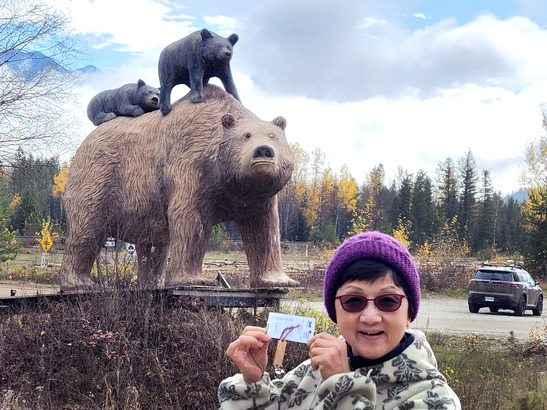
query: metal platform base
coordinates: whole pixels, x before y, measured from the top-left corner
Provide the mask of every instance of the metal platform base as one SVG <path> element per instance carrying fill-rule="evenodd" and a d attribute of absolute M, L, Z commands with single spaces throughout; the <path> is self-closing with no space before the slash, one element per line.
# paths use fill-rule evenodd
<path fill-rule="evenodd" d="M 181 302 L 189 307 L 249 308 L 266 307 L 278 308 L 281 299 L 288 296 L 289 288 L 248 289 L 226 288 L 218 286 L 190 286 L 186 287 L 168 288 L 150 290 L 120 291 L 126 294 L 143 294 L 151 295 L 156 300 L 163 300 L 169 303 Z M 7 297 L 0 297 L 0 313 L 15 312 L 24 308 L 43 307 L 51 303 L 72 302 L 82 298 L 111 294 L 113 290 L 83 290 L 42 294 L 28 294 L 20 296 L 15 295 Z"/>

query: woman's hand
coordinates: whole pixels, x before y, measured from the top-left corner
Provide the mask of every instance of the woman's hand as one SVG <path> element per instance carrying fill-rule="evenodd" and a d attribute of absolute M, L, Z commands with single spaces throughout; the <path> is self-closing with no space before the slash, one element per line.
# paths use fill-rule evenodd
<path fill-rule="evenodd" d="M 312 368 L 316 371 L 318 368 L 324 381 L 334 374 L 345 373 L 350 371 L 348 359 L 346 342 L 342 339 L 337 338 L 324 332 L 312 337 L 307 343 L 309 347 L 309 355 L 311 359 Z"/>
<path fill-rule="evenodd" d="M 249 383 L 259 381 L 263 376 L 267 363 L 267 356 L 268 346 L 271 339 L 266 333 L 266 329 L 261 327 L 247 326 L 237 340 L 231 343 L 227 348 L 226 353 L 235 363 L 238 367 L 243 377 L 244 381 Z"/>

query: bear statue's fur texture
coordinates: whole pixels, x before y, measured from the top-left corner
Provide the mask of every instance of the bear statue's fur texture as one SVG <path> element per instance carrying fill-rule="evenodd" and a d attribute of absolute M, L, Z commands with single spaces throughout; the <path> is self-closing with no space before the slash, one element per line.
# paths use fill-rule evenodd
<path fill-rule="evenodd" d="M 87 110 L 88 118 L 97 126 L 104 122 L 109 121 L 119 116 L 129 116 L 136 117 L 159 108 L 159 102 L 160 90 L 145 84 L 143 80 L 139 79 L 137 83 L 130 83 L 116 89 L 102 91 L 90 100 Z"/>
<path fill-rule="evenodd" d="M 190 98 L 193 103 L 199 103 L 203 101 L 202 89 L 211 77 L 219 77 L 226 91 L 231 94 L 238 100 L 240 100 L 231 74 L 230 63 L 233 51 L 233 47 L 238 40 L 237 34 L 231 34 L 227 39 L 205 29 L 202 29 L 167 46 L 160 54 L 158 65 L 158 71 L 160 82 L 160 111 L 166 116 L 171 110 L 170 97 L 173 86 L 180 84 L 184 84 L 191 88 Z"/>
<path fill-rule="evenodd" d="M 67 220 L 67 239 L 61 271 L 65 278 L 63 289 L 91 285 L 90 274 L 91 268 L 107 237 L 111 236 L 135 244 L 139 261 L 138 278 L 140 287 L 155 287 L 166 267 L 167 254 L 170 247 L 170 262 L 164 285 L 169 287 L 193 284 L 209 284 L 202 275 L 202 263 L 213 225 L 225 221 L 235 221 L 240 230 L 250 270 L 250 287 L 293 286 L 297 283 L 284 273 L 281 261 L 277 194 L 290 178 L 293 167 L 293 158 L 284 135 L 285 119 L 279 116 L 271 122 L 262 121 L 219 87 L 209 85 L 204 88 L 205 103 L 192 104 L 188 95 L 174 104 L 172 114 L 163 116 L 157 111 L 135 118 L 120 117 L 97 128 L 85 139 L 75 154 L 66 183 L 64 198 Z"/>

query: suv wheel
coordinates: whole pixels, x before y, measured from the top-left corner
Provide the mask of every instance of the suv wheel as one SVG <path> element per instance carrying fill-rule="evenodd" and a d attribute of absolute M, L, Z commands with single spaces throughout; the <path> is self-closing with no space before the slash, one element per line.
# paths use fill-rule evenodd
<path fill-rule="evenodd" d="M 543 297 L 544 296 L 540 295 L 535 309 L 531 310 L 533 311 L 533 315 L 537 316 L 541 316 L 543 308 Z"/>
<path fill-rule="evenodd" d="M 499 307 L 489 307 L 490 311 L 491 312 L 495 313 L 499 311 Z"/>
<path fill-rule="evenodd" d="M 519 316 L 523 316 L 525 314 L 526 300 L 524 295 L 522 295 L 514 311 L 515 311 L 515 315 Z"/>
<path fill-rule="evenodd" d="M 472 303 L 468 303 L 469 307 L 469 311 L 472 313 L 478 313 L 478 312 L 480 308 L 478 305 Z"/>

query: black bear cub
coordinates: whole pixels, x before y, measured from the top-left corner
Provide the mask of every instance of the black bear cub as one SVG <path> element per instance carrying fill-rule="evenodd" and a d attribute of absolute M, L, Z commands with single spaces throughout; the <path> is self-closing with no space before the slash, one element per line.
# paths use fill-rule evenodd
<path fill-rule="evenodd" d="M 159 98 L 160 90 L 146 84 L 143 80 L 139 79 L 137 83 L 132 83 L 126 84 L 116 89 L 102 91 L 91 99 L 88 105 L 87 112 L 88 118 L 97 126 L 104 122 L 111 120 L 119 116 L 129 116 L 136 117 L 159 108 Z"/>
<path fill-rule="evenodd" d="M 203 86 L 213 77 L 219 77 L 226 91 L 240 101 L 232 76 L 230 65 L 234 46 L 239 38 L 237 34 L 232 34 L 226 38 L 220 36 L 206 29 L 202 29 L 187 36 L 165 47 L 159 56 L 158 71 L 160 82 L 160 98 L 159 107 L 163 115 L 167 115 L 171 110 L 170 97 L 173 87 L 179 84 L 186 84 L 191 90 L 191 102 L 196 103 L 203 102 Z"/>

